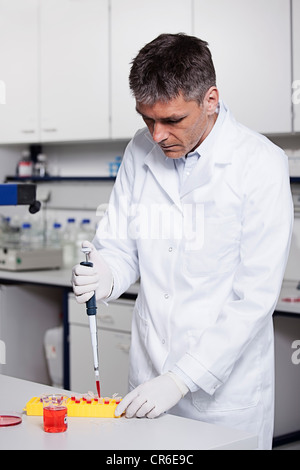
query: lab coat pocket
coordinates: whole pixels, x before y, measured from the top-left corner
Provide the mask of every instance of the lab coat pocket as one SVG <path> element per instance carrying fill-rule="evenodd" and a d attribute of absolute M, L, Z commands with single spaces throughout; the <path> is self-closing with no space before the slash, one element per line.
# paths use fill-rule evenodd
<path fill-rule="evenodd" d="M 240 223 L 235 216 L 226 218 L 204 218 L 203 227 L 198 229 L 202 231 L 202 242 L 200 247 L 191 243 L 186 243 L 186 248 L 184 254 L 184 269 L 188 276 L 207 276 L 211 274 L 221 274 L 230 271 L 237 263 L 239 259 L 239 245 L 241 229 Z"/>

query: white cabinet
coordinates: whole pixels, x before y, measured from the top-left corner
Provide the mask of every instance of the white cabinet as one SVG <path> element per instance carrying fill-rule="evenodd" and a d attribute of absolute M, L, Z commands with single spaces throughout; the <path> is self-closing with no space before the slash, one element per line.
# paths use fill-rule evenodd
<path fill-rule="evenodd" d="M 109 15 L 108 0 L 41 0 L 40 5 L 40 60 L 41 82 L 41 141 L 66 141 L 104 139 L 109 137 L 109 54 L 108 41 Z"/>
<path fill-rule="evenodd" d="M 294 132 L 300 132 L 300 31 L 299 27 L 300 21 L 300 0 L 293 0 L 292 6 L 293 18 L 293 82 L 294 86 L 293 93 L 293 100 L 294 122 Z"/>
<path fill-rule="evenodd" d="M 34 142 L 38 140 L 39 133 L 38 124 L 38 67 L 37 60 L 38 28 L 38 0 L 0 0 L 0 78 L 6 85 L 6 105 L 0 105 L 0 143 Z"/>
<path fill-rule="evenodd" d="M 61 306 L 63 301 L 62 290 L 55 287 L 38 285 L 21 284 L 19 285 L 0 285 L 0 339 L 6 350 L 6 364 L 0 364 L 0 374 L 6 375 L 45 384 L 51 385 L 51 380 L 48 371 L 48 365 L 45 353 L 44 344 L 44 338 L 46 331 L 60 325 Z"/>
<path fill-rule="evenodd" d="M 0 0 L 0 79 L 6 83 L 7 104 L 0 107 L 0 143 L 70 141 L 109 139 L 109 9 L 108 0 Z"/>
<path fill-rule="evenodd" d="M 136 130 L 144 126 L 142 119 L 137 114 L 135 110 L 135 102 L 130 93 L 128 79 L 132 60 L 144 45 L 162 33 L 173 33 L 184 32 L 191 35 L 192 20 L 192 0 L 153 0 L 149 3 L 138 0 L 111 0 L 111 66 L 112 74 L 111 78 L 112 120 L 112 138 L 131 138 Z"/>
<path fill-rule="evenodd" d="M 290 1 L 286 0 L 194 0 L 194 31 L 195 35 L 208 42 L 216 68 L 217 78 L 217 83 L 223 99 L 229 106 L 236 118 L 244 124 L 262 133 L 286 133 L 291 132 L 291 55 Z"/>
<path fill-rule="evenodd" d="M 275 311 L 274 320 L 275 348 L 275 412 L 274 437 L 278 438 L 290 433 L 299 432 L 300 428 L 300 415 L 299 400 L 300 378 L 299 370 L 300 366 L 298 363 L 294 363 L 293 356 L 298 351 L 292 347 L 294 341 L 300 339 L 300 320 L 299 315 L 290 316 L 284 313 L 277 315 Z"/>
<path fill-rule="evenodd" d="M 111 396 L 115 393 L 125 396 L 128 390 L 129 353 L 131 338 L 131 325 L 134 302 L 130 300 L 122 299 L 110 303 L 108 307 L 98 303 L 97 323 L 98 331 L 99 361 L 101 396 Z M 95 391 L 95 381 L 91 341 L 88 320 L 85 309 L 85 305 L 79 305 L 76 301 L 74 295 L 70 293 L 69 298 L 69 327 L 70 349 L 70 389 L 79 393 L 85 393 L 90 390 Z"/>

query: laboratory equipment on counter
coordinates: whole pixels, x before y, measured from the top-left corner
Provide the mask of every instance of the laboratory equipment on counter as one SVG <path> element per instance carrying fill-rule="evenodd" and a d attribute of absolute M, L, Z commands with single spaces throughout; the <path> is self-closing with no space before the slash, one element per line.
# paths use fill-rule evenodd
<path fill-rule="evenodd" d="M 0 205 L 5 206 L 29 205 L 29 213 L 33 214 L 39 211 L 41 206 L 40 202 L 36 200 L 36 185 L 29 183 L 7 183 L 5 184 L 0 184 Z"/>
<path fill-rule="evenodd" d="M 99 368 L 98 347 L 97 327 L 96 320 L 97 307 L 96 302 L 95 292 L 92 297 L 86 304 L 86 312 L 88 316 L 89 320 L 90 331 L 92 344 L 94 365 L 94 368 L 96 383 L 97 390 L 99 398 L 101 397 L 100 390 Z M 89 267 L 93 267 L 93 262 L 92 264 L 89 260 L 90 247 L 82 247 L 82 251 L 86 256 L 86 261 L 80 263 L 81 265 Z"/>
<path fill-rule="evenodd" d="M 22 271 L 44 269 L 58 269 L 62 267 L 63 263 L 63 252 L 61 248 L 51 247 L 44 247 L 28 249 L 16 246 L 14 247 L 7 246 L 0 246 L 0 270 L 17 271 Z"/>

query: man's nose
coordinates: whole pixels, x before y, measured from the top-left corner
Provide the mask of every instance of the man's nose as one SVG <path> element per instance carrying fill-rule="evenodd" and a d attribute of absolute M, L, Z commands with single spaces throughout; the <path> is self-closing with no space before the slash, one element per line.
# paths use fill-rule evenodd
<path fill-rule="evenodd" d="M 152 137 L 155 142 L 159 143 L 167 139 L 169 135 L 165 125 L 161 123 L 156 122 L 153 127 Z"/>

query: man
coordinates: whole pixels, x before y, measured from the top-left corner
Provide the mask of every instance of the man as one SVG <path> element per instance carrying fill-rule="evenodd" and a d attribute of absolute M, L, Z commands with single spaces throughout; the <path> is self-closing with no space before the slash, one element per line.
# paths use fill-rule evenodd
<path fill-rule="evenodd" d="M 259 436 L 259 449 L 271 449 L 274 409 L 274 369 L 272 316 L 279 294 L 289 250 L 293 217 L 287 158 L 282 151 L 265 138 L 237 123 L 219 97 L 213 63 L 206 41 L 181 34 L 172 35 L 164 34 L 145 46 L 133 61 L 130 76 L 130 86 L 136 101 L 136 109 L 148 127 L 139 131 L 128 145 L 111 197 L 109 207 L 97 230 L 91 254 L 94 270 L 77 265 L 73 270 L 73 288 L 78 301 L 84 303 L 96 292 L 97 299 L 115 299 L 140 277 L 140 287 L 133 318 L 129 381 L 130 391 L 115 411 L 119 414 L 125 412 L 126 417 L 156 417 L 167 411 L 174 414 L 244 430 Z"/>

